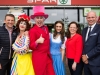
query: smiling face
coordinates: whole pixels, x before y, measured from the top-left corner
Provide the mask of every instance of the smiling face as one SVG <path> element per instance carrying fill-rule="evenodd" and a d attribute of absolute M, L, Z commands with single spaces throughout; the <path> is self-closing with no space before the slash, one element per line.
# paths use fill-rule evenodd
<path fill-rule="evenodd" d="M 45 18 L 42 16 L 38 16 L 34 18 L 34 20 L 37 26 L 39 27 L 43 26 Z"/>
<path fill-rule="evenodd" d="M 22 18 L 21 18 L 17 21 L 16 26 L 17 30 L 18 28 L 18 32 L 23 31 L 29 31 L 31 27 L 31 25 L 28 20 L 26 20 Z"/>
<path fill-rule="evenodd" d="M 20 32 L 21 31 L 25 31 L 27 26 L 25 21 L 21 21 L 19 25 Z"/>
<path fill-rule="evenodd" d="M 62 28 L 62 24 L 61 23 L 57 23 L 56 26 L 56 30 L 57 32 L 61 32 Z"/>
<path fill-rule="evenodd" d="M 88 13 L 86 18 L 88 23 L 90 26 L 96 23 L 97 19 L 96 13 L 92 11 Z"/>
<path fill-rule="evenodd" d="M 11 28 L 12 28 L 15 22 L 15 21 L 14 17 L 8 16 L 6 16 L 5 21 L 4 20 L 6 27 Z"/>
<path fill-rule="evenodd" d="M 76 33 L 78 29 L 76 25 L 77 24 L 71 23 L 73 24 L 70 24 L 69 30 L 70 34 L 76 34 Z"/>

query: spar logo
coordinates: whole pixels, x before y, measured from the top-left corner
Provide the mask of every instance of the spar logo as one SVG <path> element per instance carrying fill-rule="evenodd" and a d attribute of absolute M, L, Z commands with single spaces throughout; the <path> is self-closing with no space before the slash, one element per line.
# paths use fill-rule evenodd
<path fill-rule="evenodd" d="M 67 0 L 60 0 L 58 1 L 62 4 L 65 4 L 69 1 Z"/>

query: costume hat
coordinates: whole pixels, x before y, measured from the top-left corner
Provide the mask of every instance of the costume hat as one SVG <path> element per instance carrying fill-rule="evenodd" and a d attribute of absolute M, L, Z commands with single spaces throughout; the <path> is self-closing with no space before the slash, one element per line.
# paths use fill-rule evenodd
<path fill-rule="evenodd" d="M 18 20 L 22 19 L 30 21 L 30 17 L 25 14 L 20 15 L 18 16 Z"/>
<path fill-rule="evenodd" d="M 31 16 L 32 20 L 33 19 L 37 16 L 43 16 L 46 20 L 48 18 L 48 14 L 45 14 L 44 11 L 45 10 L 44 6 L 34 6 L 33 9 L 34 14 L 32 15 Z"/>

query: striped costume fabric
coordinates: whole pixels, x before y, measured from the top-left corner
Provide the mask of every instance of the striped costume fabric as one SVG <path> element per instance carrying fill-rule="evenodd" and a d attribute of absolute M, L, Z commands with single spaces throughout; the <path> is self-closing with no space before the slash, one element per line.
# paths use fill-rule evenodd
<path fill-rule="evenodd" d="M 11 71 L 11 75 L 18 75 L 16 67 L 17 63 L 16 60 L 17 62 L 17 55 L 15 55 L 12 63 Z"/>
<path fill-rule="evenodd" d="M 11 69 L 10 75 L 35 75 L 32 63 L 31 57 L 31 53 L 29 51 L 28 53 L 29 47 L 29 37 L 24 35 L 20 36 L 22 37 L 17 37 L 17 40 L 16 38 L 14 45 L 13 43 L 12 47 L 14 51 L 13 59 Z"/>

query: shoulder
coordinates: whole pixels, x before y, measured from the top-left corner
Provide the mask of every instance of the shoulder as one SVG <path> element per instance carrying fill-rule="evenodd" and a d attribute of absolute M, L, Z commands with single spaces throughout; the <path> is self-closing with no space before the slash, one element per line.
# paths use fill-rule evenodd
<path fill-rule="evenodd" d="M 0 29 L 3 29 L 4 27 L 5 26 L 0 26 Z"/>
<path fill-rule="evenodd" d="M 4 26 L 0 26 L 0 33 L 4 33 L 6 30 Z"/>
<path fill-rule="evenodd" d="M 36 29 L 37 28 L 33 27 L 28 31 L 31 32 L 32 32 L 36 30 Z"/>
<path fill-rule="evenodd" d="M 94 28 L 92 29 L 97 30 L 95 32 L 100 34 L 100 24 L 96 24 Z"/>
<path fill-rule="evenodd" d="M 67 40 L 67 37 L 64 37 L 65 41 Z"/>
<path fill-rule="evenodd" d="M 80 34 L 76 34 L 77 37 L 82 37 L 82 35 Z"/>
<path fill-rule="evenodd" d="M 82 35 L 78 34 L 75 35 L 77 36 L 75 36 L 77 40 L 78 40 L 82 39 Z"/>
<path fill-rule="evenodd" d="M 77 34 L 78 37 L 82 37 L 82 35 L 81 34 Z"/>
<path fill-rule="evenodd" d="M 53 34 L 51 33 L 49 33 L 50 38 L 53 37 Z"/>
<path fill-rule="evenodd" d="M 44 25 L 44 27 L 48 29 L 47 25 Z"/>
<path fill-rule="evenodd" d="M 96 24 L 97 27 L 100 28 L 100 24 Z"/>
<path fill-rule="evenodd" d="M 46 27 L 47 27 L 47 25 L 43 25 Z"/>
<path fill-rule="evenodd" d="M 89 27 L 86 27 L 82 30 L 84 31 Z"/>
<path fill-rule="evenodd" d="M 67 41 L 67 37 L 64 37 L 64 42 L 66 42 Z"/>
<path fill-rule="evenodd" d="M 0 26 L 1 29 L 3 26 Z"/>
<path fill-rule="evenodd" d="M 50 33 L 49 33 L 50 36 L 54 34 Z"/>

